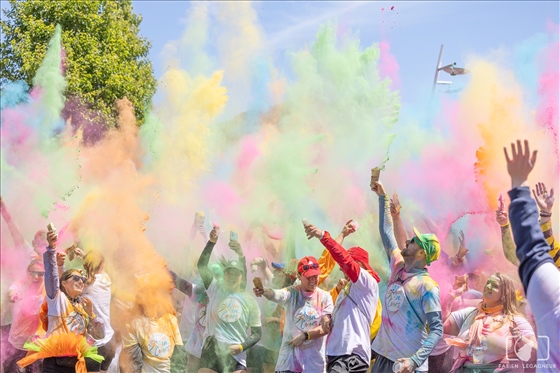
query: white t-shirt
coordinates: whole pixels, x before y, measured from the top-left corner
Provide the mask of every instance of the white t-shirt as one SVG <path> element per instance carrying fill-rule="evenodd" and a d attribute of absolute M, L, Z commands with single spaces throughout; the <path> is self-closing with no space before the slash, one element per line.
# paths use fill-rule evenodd
<path fill-rule="evenodd" d="M 332 330 L 328 337 L 326 350 L 327 356 L 339 356 L 353 354 L 357 355 L 368 365 L 371 359 L 370 342 L 370 326 L 373 321 L 375 315 L 378 302 L 379 290 L 377 281 L 365 270 L 361 269 L 358 279 L 355 283 L 349 282 L 346 288 L 339 293 L 334 310 L 332 320 Z"/>
<path fill-rule="evenodd" d="M 286 313 L 283 337 L 275 370 L 282 371 L 319 373 L 325 372 L 325 337 L 305 341 L 298 347 L 292 347 L 287 343 L 302 333 L 313 329 L 319 326 L 323 316 L 331 314 L 334 308 L 331 295 L 327 292 L 318 288 L 312 293 L 305 292 L 298 286 L 292 286 L 279 290 L 273 290 L 274 295 L 272 301 L 284 305 Z"/>
<path fill-rule="evenodd" d="M 207 308 L 207 326 L 204 337 L 213 336 L 220 342 L 227 344 L 242 344 L 248 337 L 248 329 L 251 327 L 261 327 L 260 310 L 254 297 L 245 292 L 231 294 L 217 281 L 214 279 L 207 290 L 209 301 Z M 246 351 L 243 351 L 233 357 L 241 364 L 246 365 Z"/>
<path fill-rule="evenodd" d="M 183 345 L 178 326 L 177 318 L 173 315 L 167 314 L 156 320 L 151 320 L 144 316 L 138 317 L 126 326 L 126 330 L 122 336 L 122 344 L 124 349 L 138 344 L 141 348 L 143 357 L 143 364 L 142 373 L 169 373 L 171 368 L 170 361 L 175 345 Z"/>
<path fill-rule="evenodd" d="M 80 305 L 76 305 L 72 306 L 66 295 L 61 291 L 59 290 L 53 299 L 50 299 L 47 295 L 46 297 L 48 308 L 48 329 L 46 334 L 46 338 L 52 334 L 63 334 L 68 332 L 72 332 L 76 334 L 85 336 L 87 332 L 87 321 L 85 317 L 86 313 Z"/>
<path fill-rule="evenodd" d="M 441 312 L 440 295 L 438 284 L 430 277 L 426 270 L 420 270 L 408 273 L 404 271 L 404 262 L 399 250 L 393 250 L 391 257 L 391 265 L 392 271 L 390 280 L 383 301 L 382 322 L 379 332 L 372 345 L 372 349 L 382 356 L 394 361 L 400 358 L 409 358 L 419 350 L 427 335 L 426 325 L 427 321 L 426 314 L 432 312 Z M 417 370 L 423 372 L 428 370 L 428 358 Z"/>
<path fill-rule="evenodd" d="M 109 342 L 114 335 L 114 331 L 110 323 L 111 284 L 111 280 L 107 274 L 104 272 L 101 274 L 95 274 L 95 281 L 84 289 L 83 296 L 91 300 L 93 306 L 93 310 L 95 314 L 103 323 L 105 335 L 103 339 L 95 341 L 95 347 L 103 346 Z"/>

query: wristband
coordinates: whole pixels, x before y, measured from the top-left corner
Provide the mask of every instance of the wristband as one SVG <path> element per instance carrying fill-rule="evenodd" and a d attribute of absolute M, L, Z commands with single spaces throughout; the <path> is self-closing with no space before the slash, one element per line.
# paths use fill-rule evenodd
<path fill-rule="evenodd" d="M 502 228 L 504 228 L 509 226 L 509 222 L 505 223 L 507 224 L 501 225 L 499 226 Z"/>
<path fill-rule="evenodd" d="M 552 215 L 552 213 L 551 212 L 547 212 L 542 210 L 540 212 L 540 217 L 545 217 L 543 218 L 551 217 Z"/>
<path fill-rule="evenodd" d="M 241 344 L 238 346 L 240 347 L 240 351 L 243 352 L 243 345 Z"/>
<path fill-rule="evenodd" d="M 311 339 L 310 334 L 309 332 L 305 332 L 305 336 L 306 338 L 304 339 L 309 340 Z"/>

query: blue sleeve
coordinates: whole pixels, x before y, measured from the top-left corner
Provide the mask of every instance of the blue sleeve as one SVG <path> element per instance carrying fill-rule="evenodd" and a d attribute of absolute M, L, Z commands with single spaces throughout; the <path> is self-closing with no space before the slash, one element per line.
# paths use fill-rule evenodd
<path fill-rule="evenodd" d="M 56 261 L 56 250 L 48 246 L 46 251 L 43 255 L 44 266 L 45 270 L 45 275 L 44 279 L 46 294 L 50 299 L 54 299 L 54 298 L 59 290 L 59 280 L 58 269 Z"/>
<path fill-rule="evenodd" d="M 386 194 L 379 197 L 379 228 L 382 241 L 383 245 L 388 256 L 390 257 L 392 251 L 398 248 L 393 228 L 393 223 L 392 218 L 390 212 L 390 208 L 388 196 Z"/>
<path fill-rule="evenodd" d="M 540 266 L 548 262 L 554 264 L 548 252 L 550 249 L 544 237 L 538 221 L 538 211 L 536 203 L 531 197 L 529 187 L 517 187 L 508 192 L 511 200 L 509 208 L 509 215 L 514 241 L 517 248 L 516 253 L 520 263 L 518 271 L 526 293 L 528 288 L 531 277 L 535 270 Z"/>
<path fill-rule="evenodd" d="M 429 327 L 429 332 L 427 337 L 420 348 L 411 358 L 415 363 L 419 367 L 426 361 L 436 345 L 440 340 L 443 334 L 443 327 L 442 316 L 441 312 L 430 312 L 426 314 L 427 320 Z"/>

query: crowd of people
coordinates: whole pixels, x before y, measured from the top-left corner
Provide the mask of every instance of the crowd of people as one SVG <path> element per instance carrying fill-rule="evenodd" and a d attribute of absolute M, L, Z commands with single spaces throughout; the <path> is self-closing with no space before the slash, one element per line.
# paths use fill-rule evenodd
<path fill-rule="evenodd" d="M 388 197 L 383 184 L 373 177 L 370 186 L 378 198 L 380 238 L 390 266 L 385 288 L 369 260 L 374 247 L 343 247 L 345 238 L 357 231 L 357 224 L 350 219 L 337 237 L 304 219 L 302 228 L 308 239 L 317 239 L 325 248 L 319 259 L 313 256 L 272 261 L 260 256 L 247 259 L 238 238 L 231 236 L 228 246 L 238 258 L 211 262 L 212 252 L 220 236 L 217 225 L 207 234 L 198 215 L 192 233 L 199 233 L 208 241 L 199 256 L 193 276 L 183 279 L 168 263 L 168 281 L 144 283 L 132 302 L 122 302 L 115 294 L 102 249 L 84 252 L 78 247 L 60 251 L 56 228 L 38 231 L 29 246 L 0 198 L 1 213 L 17 248 L 29 254 L 26 276 L 9 286 L 7 296 L 12 305 L 11 325 L 2 327 L 2 368 L 5 373 L 20 372 L 120 372 L 149 373 L 180 372 L 218 373 L 233 372 L 341 372 L 524 372 L 560 370 L 560 243 L 555 240 L 551 227 L 554 193 L 538 182 L 531 197 L 527 179 L 536 162 L 536 152 L 530 153 L 528 142 L 516 142 L 505 155 L 511 182 L 509 213 L 500 205 L 495 218 L 501 229 L 504 257 L 518 268 L 519 276 L 475 271 L 459 273 L 468 253 L 461 235 L 461 247 L 453 258 L 446 256 L 435 233 L 420 233 L 415 227 L 409 237 L 400 216 L 398 196 Z M 457 273 L 452 287 L 444 290 L 430 274 L 430 265 L 440 259 Z M 337 264 L 344 277 L 328 282 Z M 179 291 L 185 300 L 179 308 L 172 299 Z M 67 262 L 78 261 L 82 264 L 66 270 Z"/>

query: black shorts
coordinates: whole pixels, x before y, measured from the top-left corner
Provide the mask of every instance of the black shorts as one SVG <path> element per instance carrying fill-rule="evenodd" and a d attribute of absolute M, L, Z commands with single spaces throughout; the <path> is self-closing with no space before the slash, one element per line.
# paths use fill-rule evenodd
<path fill-rule="evenodd" d="M 43 359 L 43 364 L 42 373 L 75 373 L 75 365 L 77 362 L 77 357 L 51 357 Z M 101 364 L 89 358 L 85 358 L 86 366 L 88 372 L 99 372 Z"/>
<path fill-rule="evenodd" d="M 245 371 L 248 369 L 244 365 L 239 363 L 229 352 L 229 346 L 218 341 L 212 336 L 210 336 L 205 339 L 202 349 L 199 368 L 206 368 L 222 373 L 228 373 L 240 370 Z"/>

